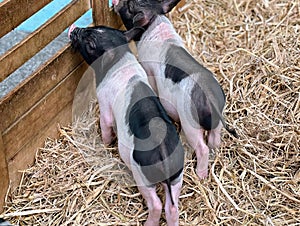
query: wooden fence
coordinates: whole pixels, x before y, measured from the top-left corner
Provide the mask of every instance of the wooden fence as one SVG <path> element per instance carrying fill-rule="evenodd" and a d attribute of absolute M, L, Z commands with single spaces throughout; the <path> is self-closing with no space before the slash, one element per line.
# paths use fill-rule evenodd
<path fill-rule="evenodd" d="M 64 125 L 70 124 L 72 117 L 72 103 L 75 91 L 78 83 L 83 74 L 87 70 L 87 65 L 79 55 L 72 50 L 69 43 L 63 48 L 54 55 L 54 56 L 41 66 L 8 94 L 0 100 L 0 211 L 1 213 L 8 187 L 12 190 L 19 184 L 22 173 L 20 171 L 25 169 L 33 163 L 36 152 L 38 148 L 43 146 L 44 142 L 47 137 L 58 137 L 57 124 Z M 91 8 L 93 12 L 93 20 L 95 25 L 102 24 L 115 27 L 120 27 L 121 23 L 113 11 L 109 9 L 107 0 L 74 0 L 65 7 L 59 12 L 31 34 L 0 57 L 0 81 L 2 81 L 48 44 L 69 26 Z M 30 17 L 50 2 L 50 0 L 6 0 L 0 4 L 0 38 L 15 28 L 21 23 Z"/>

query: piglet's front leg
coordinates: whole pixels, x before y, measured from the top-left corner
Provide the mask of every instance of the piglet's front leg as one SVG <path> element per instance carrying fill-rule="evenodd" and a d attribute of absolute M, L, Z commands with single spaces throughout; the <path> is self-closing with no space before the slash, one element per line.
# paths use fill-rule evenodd
<path fill-rule="evenodd" d="M 113 140 L 113 130 L 112 123 L 108 120 L 103 117 L 100 116 L 100 125 L 102 137 L 102 140 L 105 145 L 110 145 Z"/>
<path fill-rule="evenodd" d="M 109 145 L 113 141 L 114 135 L 113 128 L 114 122 L 114 118 L 109 106 L 104 102 L 100 100 L 99 99 L 101 98 L 98 98 L 99 103 L 100 107 L 100 125 L 102 137 L 102 140 L 105 145 Z"/>

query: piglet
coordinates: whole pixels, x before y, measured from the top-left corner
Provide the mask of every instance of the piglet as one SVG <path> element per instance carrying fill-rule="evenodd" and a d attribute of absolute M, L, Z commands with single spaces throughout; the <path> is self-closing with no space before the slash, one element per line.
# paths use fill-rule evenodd
<path fill-rule="evenodd" d="M 164 107 L 168 113 L 175 121 L 179 121 L 189 143 L 195 149 L 197 160 L 196 173 L 200 179 L 207 177 L 208 173 L 208 166 L 209 148 L 217 148 L 220 144 L 220 135 L 222 126 L 233 135 L 237 136 L 235 130 L 228 127 L 222 116 L 222 112 L 225 105 L 225 95 L 222 88 L 211 72 L 195 60 L 185 48 L 182 40 L 175 30 L 168 18 L 164 15 L 170 11 L 180 0 L 115 0 L 115 11 L 119 13 L 124 24 L 129 31 L 125 34 L 130 39 L 139 40 L 137 47 L 139 60 L 149 76 L 149 82 L 158 95 Z M 205 131 L 208 131 L 208 145 L 204 140 Z"/>
<path fill-rule="evenodd" d="M 73 47 L 80 52 L 84 59 L 94 69 L 96 76 L 96 91 L 100 109 L 100 124 L 102 136 L 104 144 L 111 144 L 114 128 L 118 138 L 118 147 L 121 158 L 132 172 L 139 190 L 145 199 L 149 210 L 149 214 L 145 225 L 159 225 L 159 221 L 162 209 L 162 204 L 156 193 L 156 184 L 161 182 L 164 186 L 166 197 L 165 208 L 167 221 L 168 225 L 179 225 L 178 202 L 179 196 L 182 185 L 182 179 L 184 160 L 184 151 L 175 127 L 162 106 L 158 98 L 152 89 L 148 82 L 146 73 L 138 62 L 129 48 L 128 43 L 123 31 L 103 26 L 90 27 L 86 28 L 78 28 L 72 25 L 69 31 L 69 36 Z"/>

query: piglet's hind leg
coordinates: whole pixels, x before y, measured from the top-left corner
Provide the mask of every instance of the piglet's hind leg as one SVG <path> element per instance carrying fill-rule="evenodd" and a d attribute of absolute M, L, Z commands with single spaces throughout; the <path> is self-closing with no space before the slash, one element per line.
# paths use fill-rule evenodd
<path fill-rule="evenodd" d="M 196 173 L 199 178 L 199 179 L 203 179 L 207 177 L 208 175 L 208 169 L 209 153 L 209 149 L 207 145 L 205 143 L 203 137 L 203 130 L 199 130 L 201 131 L 199 137 L 199 142 L 196 147 L 195 152 L 196 150 L 197 162 Z"/>
<path fill-rule="evenodd" d="M 219 147 L 221 142 L 221 130 L 223 126 L 222 125 L 221 120 L 218 125 L 215 129 L 209 131 L 208 136 L 208 146 L 213 149 Z"/>
<path fill-rule="evenodd" d="M 145 221 L 145 226 L 158 226 L 162 210 L 162 205 L 161 201 L 157 195 L 156 192 L 156 187 L 154 186 L 155 187 L 138 186 L 140 192 L 145 199 L 148 207 L 149 214 L 146 223 Z"/>
<path fill-rule="evenodd" d="M 179 197 L 182 185 L 182 178 L 177 184 L 173 185 L 171 185 L 172 194 L 174 203 L 174 205 L 172 205 L 170 194 L 166 184 L 164 184 L 163 183 L 166 196 L 165 210 L 167 223 L 168 226 L 178 226 L 179 224 L 179 216 L 178 205 Z"/>
<path fill-rule="evenodd" d="M 197 159 L 196 173 L 199 178 L 199 179 L 203 179 L 207 177 L 208 175 L 208 167 L 209 153 L 209 149 L 204 140 L 204 130 L 202 129 L 197 129 L 192 127 L 187 124 L 182 123 L 182 126 L 186 137 L 189 143 L 195 151 Z"/>

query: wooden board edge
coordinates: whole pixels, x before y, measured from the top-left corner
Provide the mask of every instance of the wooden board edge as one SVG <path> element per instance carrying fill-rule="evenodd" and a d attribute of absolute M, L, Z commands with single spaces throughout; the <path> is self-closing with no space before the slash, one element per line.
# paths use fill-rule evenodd
<path fill-rule="evenodd" d="M 82 0 L 80 1 L 73 1 L 56 14 L 45 23 L 39 28 L 11 49 L 4 53 L 0 58 L 0 82 L 6 78 L 13 72 L 21 66 L 28 60 L 49 43 L 69 26 L 73 22 L 81 16 L 90 9 L 90 0 Z"/>
<path fill-rule="evenodd" d="M 38 149 L 43 147 L 47 138 L 56 139 L 59 135 L 58 129 L 57 129 L 59 125 L 66 126 L 70 125 L 72 117 L 71 118 L 72 112 L 72 100 L 47 124 L 45 126 L 42 132 L 23 147 L 18 153 L 12 160 L 8 161 L 8 166 L 10 182 L 10 188 L 12 192 L 19 186 L 22 175 L 22 172 L 32 166 L 35 160 L 36 153 Z"/>
<path fill-rule="evenodd" d="M 5 198 L 7 191 L 9 183 L 9 178 L 8 167 L 5 154 L 4 146 L 2 138 L 2 133 L 0 133 L 0 176 L 1 180 L 0 187 L 0 214 L 3 210 L 3 206 L 5 201 Z"/>
<path fill-rule="evenodd" d="M 78 52 L 75 53 L 69 43 L 59 51 L 59 52 L 52 57 L 44 64 L 40 67 L 31 75 L 19 84 L 11 91 L 4 97 L 0 101 L 0 115 L 2 116 L 0 119 L 0 131 L 4 131 L 23 115 L 35 104 L 48 92 L 56 86 L 60 82 L 72 72 L 77 66 L 83 62 L 83 60 Z"/>
<path fill-rule="evenodd" d="M 43 125 L 52 119 L 57 113 L 62 108 L 70 101 L 74 100 L 74 95 L 76 91 L 78 83 L 83 75 L 87 69 L 87 65 L 84 63 L 82 63 L 73 71 L 61 82 L 52 90 L 48 93 L 34 106 L 27 112 L 14 124 L 5 131 L 3 133 L 3 142 L 6 149 L 6 154 L 7 162 L 14 158 L 22 147 L 31 140 L 35 138 L 44 126 Z M 23 130 L 27 127 L 27 131 Z M 28 128 L 32 128 L 29 131 Z"/>
<path fill-rule="evenodd" d="M 28 18 L 30 17 L 45 6 L 53 0 L 38 0 L 40 1 L 32 0 L 28 0 L 18 1 L 12 0 L 8 0 L 0 3 L 0 38 L 15 28 Z M 28 7 L 29 5 L 33 7 Z"/>
<path fill-rule="evenodd" d="M 121 27 L 122 23 L 121 19 L 120 18 L 113 10 L 114 9 L 109 8 L 108 1 L 106 1 L 92 0 L 93 16 L 93 20 L 95 25 L 102 25 L 111 26 L 115 28 L 117 28 Z"/>

